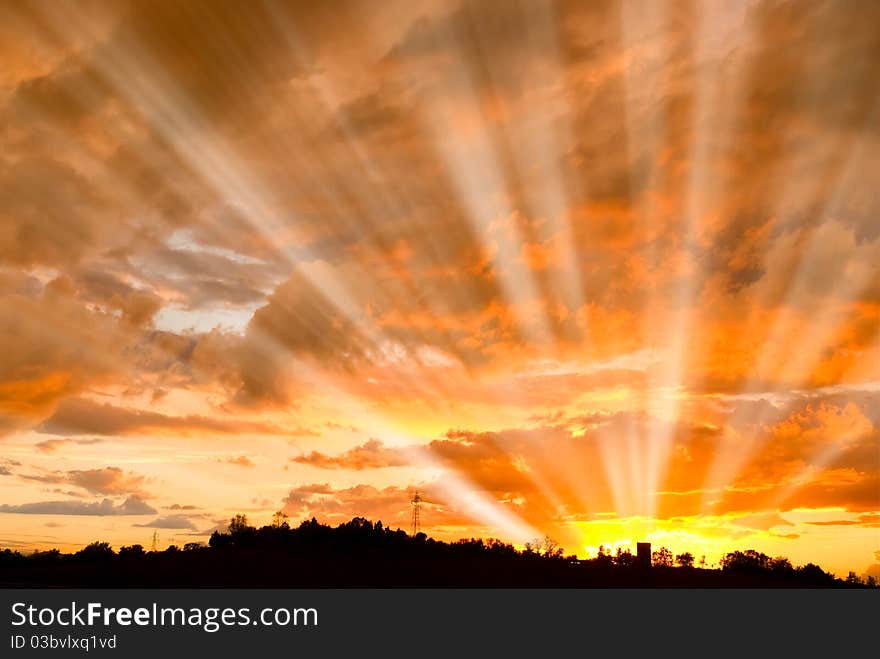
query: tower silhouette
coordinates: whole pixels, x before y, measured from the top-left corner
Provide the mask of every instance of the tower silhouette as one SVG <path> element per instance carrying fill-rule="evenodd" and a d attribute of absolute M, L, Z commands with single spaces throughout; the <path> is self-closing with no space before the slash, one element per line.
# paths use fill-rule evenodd
<path fill-rule="evenodd" d="M 420 508 L 422 500 L 417 490 L 411 501 L 412 509 L 412 536 L 416 536 L 420 531 Z"/>

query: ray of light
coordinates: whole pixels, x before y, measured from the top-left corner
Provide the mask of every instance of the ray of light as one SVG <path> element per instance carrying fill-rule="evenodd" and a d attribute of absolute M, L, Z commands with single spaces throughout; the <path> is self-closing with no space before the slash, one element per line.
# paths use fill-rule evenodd
<path fill-rule="evenodd" d="M 522 260 L 520 254 L 523 237 L 520 225 L 521 217 L 505 198 L 507 183 L 499 164 L 499 137 L 485 108 L 494 101 L 483 97 L 477 87 L 481 69 L 486 77 L 484 61 L 472 61 L 460 43 L 456 55 L 459 65 L 444 86 L 430 90 L 431 100 L 424 105 L 423 127 L 446 166 L 445 170 L 475 234 L 480 240 L 491 267 L 490 275 L 497 278 L 506 300 L 510 303 L 518 331 L 533 345 L 548 345 L 551 335 L 544 309 L 540 308 L 538 290 L 532 273 Z M 463 41 L 474 37 L 456 31 L 456 37 Z"/>
<path fill-rule="evenodd" d="M 161 70 L 152 63 L 150 53 L 138 51 L 132 45 L 132 52 L 118 53 L 119 57 L 112 62 L 101 61 L 103 73 L 133 105 L 149 112 L 152 124 L 164 134 L 183 158 L 223 195 L 233 198 L 245 208 L 251 209 L 250 220 L 254 228 L 267 236 L 279 233 L 283 226 L 279 224 L 280 210 L 273 207 L 272 194 L 243 167 L 237 166 L 235 154 L 211 135 L 200 129 L 198 120 L 168 80 L 158 84 L 163 78 Z M 474 487 L 468 485 L 460 474 L 451 478 L 458 485 L 451 493 L 464 500 L 466 509 L 490 516 L 490 524 L 503 524 L 503 529 L 515 538 L 535 537 L 535 531 L 502 511 Z M 329 275 L 319 277 L 303 268 L 298 268 L 301 273 L 349 318 L 357 319 L 359 310 L 342 282 Z M 88 25 L 71 16 L 56 23 L 60 31 L 76 26 L 88 30 Z M 296 371 L 305 371 L 304 362 L 297 362 Z M 381 340 L 375 335 L 370 337 L 375 346 Z M 144 70 L 151 72 L 148 78 L 143 75 Z"/>
<path fill-rule="evenodd" d="M 118 59 L 100 62 L 102 72 L 132 104 L 148 114 L 151 124 L 163 134 L 179 155 L 213 187 L 222 198 L 232 199 L 247 211 L 247 220 L 256 231 L 270 241 L 272 236 L 285 235 L 284 214 L 275 199 L 274 193 L 241 163 L 233 150 L 216 136 L 201 129 L 201 121 L 176 87 L 152 61 L 151 53 L 137 50 L 133 44 L 130 52 L 120 53 Z M 323 293 L 325 299 L 356 325 L 371 345 L 373 354 L 381 353 L 379 347 L 391 339 L 363 319 L 362 306 L 346 282 L 318 257 L 304 258 L 289 247 L 282 246 L 288 267 L 304 276 L 308 282 Z M 423 389 L 429 382 L 424 380 L 410 383 Z M 327 186 L 315 182 L 316 190 Z"/>
<path fill-rule="evenodd" d="M 794 308 L 799 300 L 807 299 L 809 287 L 814 286 L 813 270 L 818 262 L 825 262 L 822 227 L 835 226 L 833 222 L 811 230 L 806 247 L 800 250 L 794 273 L 789 279 L 771 325 L 762 342 L 762 349 L 757 358 L 751 375 L 741 390 L 748 393 L 756 392 L 761 386 L 766 373 L 775 372 L 779 380 L 796 388 L 806 383 L 814 369 L 822 359 L 826 348 L 841 328 L 838 319 L 841 307 L 828 301 L 811 319 L 806 330 L 802 329 L 792 341 L 790 335 L 791 329 L 780 311 Z M 830 264 L 836 272 L 822 275 L 833 282 L 826 295 L 828 300 L 838 300 L 843 305 L 854 302 L 874 280 L 877 274 L 869 269 L 846 273 L 844 260 Z M 705 489 L 709 491 L 733 480 L 755 454 L 732 444 L 727 451 L 720 451 L 708 471 Z M 847 190 L 846 182 L 847 174 L 856 170 L 861 164 L 860 150 L 865 147 L 856 144 L 847 149 L 848 155 L 846 165 L 836 178 L 834 189 L 819 216 L 833 218 L 837 207 L 843 200 Z M 768 412 L 764 411 L 751 421 L 758 428 L 765 422 Z M 745 420 L 744 413 L 734 415 L 731 421 L 735 426 Z M 710 504 L 707 497 L 704 501 L 704 509 Z"/>
<path fill-rule="evenodd" d="M 700 224 L 717 206 L 722 191 L 716 178 L 712 176 L 711 160 L 717 151 L 714 135 L 731 135 L 733 124 L 733 111 L 742 92 L 737 83 L 740 77 L 736 75 L 724 89 L 719 86 L 714 63 L 723 58 L 718 43 L 725 47 L 747 46 L 752 40 L 752 33 L 744 23 L 743 10 L 734 8 L 728 3 L 703 3 L 692 8 L 696 13 L 695 42 L 691 45 L 694 82 L 689 142 L 690 148 L 684 185 L 684 207 L 679 248 L 685 260 L 687 270 L 681 278 L 668 312 L 671 318 L 663 335 L 665 342 L 664 366 L 658 374 L 658 391 L 679 386 L 684 380 L 687 357 L 686 351 L 693 331 L 690 325 L 693 321 L 692 307 L 697 298 L 704 273 L 695 257 L 700 248 Z M 652 409 L 662 405 L 664 421 L 651 432 L 644 472 L 646 477 L 641 498 L 649 507 L 643 512 L 650 518 L 656 517 L 656 497 L 652 494 L 659 490 L 665 478 L 680 412 L 680 397 L 672 396 L 660 402 L 655 399 L 649 403 Z M 654 317 L 656 312 L 644 310 L 643 317 Z M 735 46 L 728 45 L 727 37 L 733 37 Z"/>
<path fill-rule="evenodd" d="M 521 542 L 539 535 L 532 527 L 488 496 L 462 474 L 436 461 L 430 453 L 420 448 L 422 440 L 401 431 L 392 420 L 372 409 L 358 397 L 352 395 L 337 383 L 330 380 L 323 372 L 290 354 L 286 347 L 277 343 L 271 336 L 262 334 L 260 338 L 267 345 L 272 347 L 273 352 L 286 353 L 291 366 L 299 376 L 314 384 L 317 390 L 328 396 L 341 407 L 354 410 L 358 418 L 364 419 L 392 446 L 414 447 L 417 466 L 427 469 L 442 470 L 444 475 L 434 483 L 455 506 L 479 521 L 499 530 Z"/>

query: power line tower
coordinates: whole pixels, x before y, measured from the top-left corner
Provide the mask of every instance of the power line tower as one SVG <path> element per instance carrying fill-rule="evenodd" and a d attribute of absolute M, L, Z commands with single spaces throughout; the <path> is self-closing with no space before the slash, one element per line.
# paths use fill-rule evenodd
<path fill-rule="evenodd" d="M 158 551 L 158 532 L 154 530 L 154 532 L 152 538 L 151 547 L 151 551 L 154 552 Z"/>
<path fill-rule="evenodd" d="M 411 501 L 412 509 L 412 537 L 416 536 L 420 531 L 420 510 L 422 499 L 417 490 Z"/>

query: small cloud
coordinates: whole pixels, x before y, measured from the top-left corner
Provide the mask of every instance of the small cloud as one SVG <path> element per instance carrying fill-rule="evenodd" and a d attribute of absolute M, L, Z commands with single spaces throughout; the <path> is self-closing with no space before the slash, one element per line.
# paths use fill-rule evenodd
<path fill-rule="evenodd" d="M 238 466 L 248 468 L 254 467 L 255 463 L 251 459 L 244 455 L 238 456 L 233 456 L 222 459 L 217 461 L 225 463 Z"/>
<path fill-rule="evenodd" d="M 166 431 L 181 434 L 200 432 L 210 432 L 220 434 L 234 434 L 245 432 L 272 434 L 280 434 L 284 432 L 272 425 L 232 418 L 213 418 L 196 415 L 170 416 L 153 411 L 102 404 L 85 398 L 67 400 L 61 403 L 53 415 L 37 426 L 37 432 L 68 436 L 85 434 L 102 435 L 119 435 Z"/>
<path fill-rule="evenodd" d="M 304 427 L 299 427 L 294 429 L 287 432 L 288 435 L 292 437 L 320 437 L 321 433 L 313 429 Z"/>
<path fill-rule="evenodd" d="M 44 453 L 54 453 L 65 445 L 92 445 L 102 442 L 103 440 L 97 438 L 85 439 L 75 439 L 65 438 L 63 439 L 51 439 L 39 442 L 34 446 L 38 450 Z"/>
<path fill-rule="evenodd" d="M 13 473 L 11 467 L 19 466 L 22 464 L 17 461 L 9 459 L 0 459 L 0 475 L 12 475 Z"/>
<path fill-rule="evenodd" d="M 40 474 L 19 475 L 23 479 L 50 484 L 69 485 L 81 488 L 93 494 L 111 495 L 122 495 L 129 494 L 146 497 L 145 493 L 141 490 L 145 478 L 136 474 L 128 473 L 117 467 L 107 467 L 99 469 L 83 470 L 57 471 Z"/>
<path fill-rule="evenodd" d="M 196 530 L 196 528 L 188 518 L 178 515 L 162 516 L 155 519 L 150 522 L 143 524 L 136 524 L 133 526 L 143 527 L 167 529 Z"/>
<path fill-rule="evenodd" d="M 389 448 L 377 439 L 370 440 L 339 455 L 333 456 L 315 451 L 292 458 L 290 461 L 325 469 L 345 469 L 360 470 L 404 466 L 410 464 L 402 450 L 395 448 Z"/>
<path fill-rule="evenodd" d="M 755 513 L 738 517 L 732 521 L 733 525 L 754 529 L 768 531 L 774 527 L 779 526 L 792 526 L 791 522 L 775 512 L 770 513 Z M 784 537 L 781 534 L 777 537 Z"/>
<path fill-rule="evenodd" d="M 823 526 L 862 526 L 870 528 L 880 528 L 880 514 L 874 513 L 867 513 L 858 516 L 856 519 L 844 520 L 813 521 L 805 523 L 812 525 Z"/>
<path fill-rule="evenodd" d="M 119 516 L 155 514 L 157 511 L 140 498 L 136 496 L 132 496 L 116 506 L 111 499 L 106 498 L 101 501 L 92 502 L 72 501 L 57 501 L 37 502 L 13 505 L 9 504 L 0 504 L 0 513 L 27 514 L 98 516 Z"/>
<path fill-rule="evenodd" d="M 327 422 L 323 425 L 329 430 L 346 431 L 353 433 L 357 433 L 360 432 L 360 429 L 353 425 L 341 424 L 334 422 Z"/>

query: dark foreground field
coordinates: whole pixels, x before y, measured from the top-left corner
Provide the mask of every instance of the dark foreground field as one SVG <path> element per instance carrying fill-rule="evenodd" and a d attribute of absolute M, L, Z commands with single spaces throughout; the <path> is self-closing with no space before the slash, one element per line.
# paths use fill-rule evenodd
<path fill-rule="evenodd" d="M 867 585 L 856 579 L 840 580 L 811 564 L 796 568 L 783 558 L 774 559 L 754 551 L 728 553 L 717 570 L 693 567 L 690 554 L 682 555 L 676 568 L 663 552 L 658 555 L 662 565 L 639 565 L 632 553 L 603 554 L 587 561 L 565 556 L 556 548 L 516 550 L 513 546 L 494 540 L 463 540 L 452 543 L 439 542 L 420 534 L 415 537 L 358 518 L 334 528 L 311 520 L 291 529 L 285 524 L 258 529 L 242 524 L 232 524 L 228 533 L 214 533 L 208 546 L 190 545 L 149 552 L 137 545 L 114 550 L 105 543 L 95 543 L 74 554 L 62 554 L 55 550 L 28 555 L 6 550 L 0 553 L 0 586 L 7 587 L 714 587 L 857 587 Z"/>

